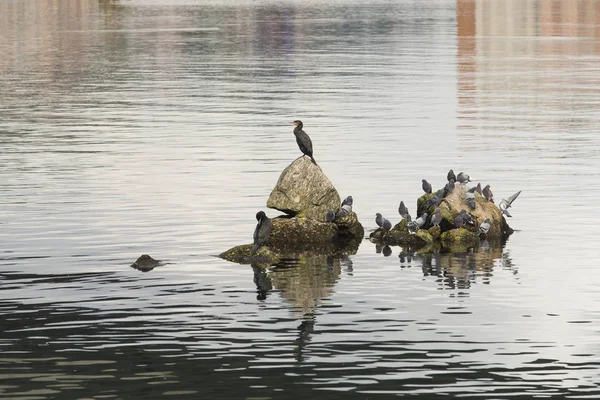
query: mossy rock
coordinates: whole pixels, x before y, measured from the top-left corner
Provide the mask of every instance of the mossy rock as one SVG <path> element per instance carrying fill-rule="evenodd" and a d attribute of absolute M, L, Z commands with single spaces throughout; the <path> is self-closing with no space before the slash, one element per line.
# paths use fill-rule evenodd
<path fill-rule="evenodd" d="M 320 255 L 342 255 L 355 254 L 363 238 L 364 230 L 355 213 L 353 213 L 332 223 L 321 222 L 307 218 L 294 218 L 281 217 L 272 219 L 273 229 L 270 237 L 266 245 L 260 247 L 255 255 L 251 254 L 252 244 L 236 246 L 219 255 L 219 257 L 236 263 L 273 265 L 279 263 L 283 259 L 295 259 Z"/>
<path fill-rule="evenodd" d="M 424 229 L 421 229 L 416 232 L 415 236 L 419 238 L 425 243 L 428 245 L 433 243 L 434 240 L 432 236 L 428 231 Z"/>
<path fill-rule="evenodd" d="M 475 197 L 476 205 L 475 210 L 471 210 L 466 201 L 466 193 L 468 189 L 467 185 L 457 183 L 453 192 L 443 199 L 439 206 L 442 216 L 442 221 L 440 227 L 442 232 L 448 231 L 454 229 L 454 220 L 463 208 L 473 217 L 474 222 L 474 226 L 464 228 L 477 234 L 479 225 L 488 217 L 491 223 L 491 227 L 488 233 L 488 237 L 495 238 L 506 237 L 514 231 L 508 225 L 498 207 L 492 202 L 488 201 L 482 196 L 475 192 Z M 425 194 L 417 200 L 418 215 L 422 215 L 423 211 L 430 214 L 434 211 L 433 207 L 427 207 L 428 201 L 435 194 Z"/>
<path fill-rule="evenodd" d="M 406 227 L 406 223 L 402 226 L 402 222 L 387 232 L 381 228 L 377 229 L 370 234 L 370 238 L 371 242 L 384 245 L 398 245 L 404 247 L 412 247 L 419 248 L 424 246 L 428 243 L 417 235 L 409 233 Z"/>
<path fill-rule="evenodd" d="M 220 254 L 218 257 L 233 262 L 243 264 L 257 264 L 274 265 L 280 261 L 280 255 L 272 251 L 269 247 L 265 246 L 260 247 L 255 254 L 250 254 L 254 244 L 245 244 L 243 245 L 236 246 Z"/>
<path fill-rule="evenodd" d="M 432 226 L 432 227 L 427 230 L 427 231 L 433 240 L 435 240 L 439 238 L 441 233 L 441 228 L 438 226 Z"/>
<path fill-rule="evenodd" d="M 447 248 L 451 249 L 453 251 L 463 251 L 462 248 L 467 249 L 468 248 L 477 246 L 479 242 L 479 238 L 477 234 L 461 227 L 460 229 L 453 229 L 442 233 L 440 237 L 442 245 Z"/>
<path fill-rule="evenodd" d="M 241 264 L 250 264 L 261 267 L 266 267 L 280 264 L 285 260 L 295 260 L 297 264 L 304 264 L 316 259 L 325 259 L 332 256 L 335 257 L 346 256 L 356 254 L 359 243 L 353 241 L 344 247 L 337 247 L 333 245 L 328 247 L 324 246 L 317 248 L 306 249 L 290 248 L 275 248 L 267 246 L 261 246 L 255 254 L 251 254 L 253 244 L 247 244 L 236 246 L 220 254 L 219 257 L 229 261 Z"/>
<path fill-rule="evenodd" d="M 333 222 L 337 228 L 337 241 L 342 242 L 350 240 L 355 240 L 357 239 L 362 240 L 364 237 L 364 229 L 362 225 L 359 221 L 356 213 L 353 212 L 345 216 L 336 218 Z"/>

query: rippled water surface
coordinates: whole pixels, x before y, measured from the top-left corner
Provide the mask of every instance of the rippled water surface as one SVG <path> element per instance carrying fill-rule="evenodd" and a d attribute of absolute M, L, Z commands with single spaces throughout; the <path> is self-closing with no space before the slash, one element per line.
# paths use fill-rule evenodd
<path fill-rule="evenodd" d="M 600 398 L 600 273 L 598 267 L 600 172 L 600 1 L 280 1 L 0 1 L 0 344 L 0 398 L 22 399 L 77 398 L 381 398 L 408 394 L 425 399 L 440 395 L 488 398 Z M 414 212 L 422 177 L 442 188 L 447 170 L 468 171 L 476 182 L 490 183 L 498 200 L 522 189 L 509 222 L 516 231 L 502 249 L 484 245 L 465 253 L 404 254 L 398 246 L 381 251 L 366 240 L 351 257 L 315 259 L 264 269 L 229 263 L 213 256 L 230 247 L 250 242 L 256 219 L 283 168 L 299 155 L 290 121 L 301 118 L 315 146 L 315 158 L 343 196 L 353 194 L 355 210 L 368 231 L 374 229 L 376 211 L 397 222 L 397 203 L 403 199 Z M 144 252 L 163 261 L 163 265 L 144 273 L 129 266 Z"/>

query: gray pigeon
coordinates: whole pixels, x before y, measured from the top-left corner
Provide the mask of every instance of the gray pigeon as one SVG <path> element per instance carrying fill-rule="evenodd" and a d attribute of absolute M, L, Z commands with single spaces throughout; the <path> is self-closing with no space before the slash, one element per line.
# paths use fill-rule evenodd
<path fill-rule="evenodd" d="M 466 210 L 462 209 L 459 215 L 460 215 L 463 220 L 464 224 L 469 224 L 473 225 L 474 223 L 472 218 L 471 215 L 466 212 Z"/>
<path fill-rule="evenodd" d="M 454 220 L 454 224 L 456 228 L 462 228 L 464 224 L 464 220 L 463 219 L 462 214 L 458 214 L 455 218 Z"/>
<path fill-rule="evenodd" d="M 403 219 L 406 218 L 406 217 L 409 213 L 407 208 L 403 202 L 404 201 L 401 201 L 398 209 L 399 213 Z"/>
<path fill-rule="evenodd" d="M 390 231 L 392 227 L 392 225 L 390 221 L 384 218 L 383 222 L 382 227 L 385 231 Z"/>
<path fill-rule="evenodd" d="M 463 184 L 471 181 L 469 175 L 464 173 L 465 172 L 461 172 L 457 175 L 457 179 L 459 183 Z"/>
<path fill-rule="evenodd" d="M 334 211 L 333 210 L 329 210 L 326 214 L 326 220 L 327 222 L 331 222 L 334 221 L 336 216 Z"/>
<path fill-rule="evenodd" d="M 430 198 L 428 204 L 428 208 L 431 207 L 437 207 L 440 203 L 442 199 L 436 195 L 434 195 L 434 196 Z"/>
<path fill-rule="evenodd" d="M 383 227 L 383 223 L 384 219 L 381 213 L 376 213 L 376 217 L 375 221 L 376 223 L 379 227 Z"/>
<path fill-rule="evenodd" d="M 444 198 L 450 194 L 454 190 L 455 186 L 455 181 L 454 179 L 450 179 L 443 189 L 443 192 L 442 197 L 444 197 Z"/>
<path fill-rule="evenodd" d="M 411 223 L 412 221 L 412 217 L 410 216 L 411 215 L 407 213 L 405 218 L 406 220 L 407 225 Z"/>
<path fill-rule="evenodd" d="M 422 179 L 422 188 L 426 194 L 428 194 L 432 193 L 432 186 L 426 179 Z"/>
<path fill-rule="evenodd" d="M 520 191 L 512 195 L 507 199 L 502 199 L 502 200 L 499 205 L 499 207 L 502 213 L 508 217 L 512 217 L 508 211 L 507 209 L 511 207 L 512 204 L 520 194 L 522 192 Z"/>
<path fill-rule="evenodd" d="M 343 200 L 341 205 L 348 205 L 352 206 L 353 204 L 353 199 L 351 195 L 350 195 Z"/>
<path fill-rule="evenodd" d="M 456 181 L 456 177 L 454 171 L 451 169 L 450 169 L 447 175 L 447 180 L 449 181 L 454 180 L 452 181 Z"/>
<path fill-rule="evenodd" d="M 423 215 L 415 220 L 408 224 L 408 227 L 409 231 L 415 232 L 419 230 L 425 223 L 427 219 L 428 215 L 428 213 L 423 213 Z"/>
<path fill-rule="evenodd" d="M 343 204 L 341 207 L 340 211 L 336 214 L 336 218 L 341 217 L 348 215 L 352 213 L 352 205 L 350 204 Z"/>
<path fill-rule="evenodd" d="M 475 186 L 469 189 L 468 192 L 470 193 L 474 193 L 476 192 L 480 194 L 481 195 L 483 195 L 480 183 L 478 183 L 477 186 Z"/>
<path fill-rule="evenodd" d="M 439 226 L 439 225 L 442 220 L 442 216 L 440 208 L 438 208 L 440 207 L 436 208 L 435 213 L 432 215 L 431 222 L 433 226 Z"/>
<path fill-rule="evenodd" d="M 259 247 L 267 243 L 270 237 L 272 230 L 273 226 L 271 221 L 262 210 L 256 214 L 256 218 L 258 222 L 253 235 L 253 241 L 254 245 L 251 251 L 252 254 L 255 254 Z"/>
<path fill-rule="evenodd" d="M 484 222 L 479 226 L 479 233 L 485 235 L 487 235 L 488 232 L 491 227 L 491 223 L 489 219 L 490 218 L 486 218 Z"/>
<path fill-rule="evenodd" d="M 490 185 L 486 185 L 483 189 L 483 196 L 487 199 L 485 200 L 493 202 L 493 194 L 490 188 Z"/>
<path fill-rule="evenodd" d="M 474 210 L 476 205 L 475 201 L 475 197 L 474 193 L 468 192 L 466 194 L 466 201 L 469 206 L 472 210 Z"/>

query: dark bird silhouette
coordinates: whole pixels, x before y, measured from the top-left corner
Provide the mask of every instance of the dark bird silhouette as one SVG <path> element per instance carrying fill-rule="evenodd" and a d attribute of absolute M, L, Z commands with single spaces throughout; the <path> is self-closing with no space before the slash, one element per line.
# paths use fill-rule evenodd
<path fill-rule="evenodd" d="M 267 243 L 270 237 L 272 230 L 273 226 L 271 221 L 262 210 L 256 214 L 256 218 L 258 222 L 253 235 L 253 239 L 254 245 L 252 249 L 252 254 L 255 254 L 259 247 Z"/>
<path fill-rule="evenodd" d="M 483 196 L 482 187 L 481 189 L 481 185 L 482 184 L 478 183 L 475 189 L 476 192 Z"/>
<path fill-rule="evenodd" d="M 335 212 L 333 210 L 329 210 L 326 214 L 326 220 L 327 222 L 331 222 L 335 220 L 336 216 Z"/>
<path fill-rule="evenodd" d="M 376 223 L 379 227 L 383 227 L 384 218 L 383 218 L 382 214 L 378 213 L 376 213 L 376 217 L 375 221 Z"/>
<path fill-rule="evenodd" d="M 430 198 L 428 204 L 428 208 L 433 207 L 438 207 L 442 199 L 436 195 L 434 195 L 434 196 Z"/>
<path fill-rule="evenodd" d="M 422 188 L 426 194 L 431 194 L 432 192 L 432 186 L 426 179 L 422 179 Z"/>
<path fill-rule="evenodd" d="M 401 201 L 398 209 L 399 213 L 400 214 L 402 218 L 406 218 L 406 217 L 409 213 L 409 212 L 403 201 Z"/>
<path fill-rule="evenodd" d="M 464 223 L 465 224 L 469 224 L 473 225 L 474 223 L 471 215 L 466 212 L 466 210 L 462 209 L 459 214 L 461 217 Z"/>
<path fill-rule="evenodd" d="M 455 181 L 454 179 L 450 179 L 443 189 L 443 192 L 442 197 L 444 198 L 450 194 L 454 190 L 455 186 Z"/>
<path fill-rule="evenodd" d="M 456 228 L 462 228 L 464 224 L 464 220 L 463 219 L 462 214 L 458 214 L 455 218 L 454 220 L 454 224 Z"/>
<path fill-rule="evenodd" d="M 439 225 L 442 220 L 442 216 L 440 208 L 436 208 L 435 212 L 432 216 L 431 220 L 431 224 L 434 226 L 439 226 Z"/>
<path fill-rule="evenodd" d="M 457 179 L 455 174 L 453 170 L 451 169 L 450 169 L 447 175 L 447 180 L 449 181 L 453 180 L 454 182 Z"/>
<path fill-rule="evenodd" d="M 384 218 L 382 225 L 382 228 L 386 231 L 390 231 L 392 229 L 392 225 L 390 221 Z"/>
<path fill-rule="evenodd" d="M 487 200 L 493 202 L 493 194 L 490 188 L 490 185 L 486 185 L 483 190 L 483 195 L 486 199 Z"/>
<path fill-rule="evenodd" d="M 312 142 L 309 136 L 303 130 L 303 124 L 299 119 L 293 122 L 295 127 L 293 132 L 296 137 L 297 143 L 300 149 L 303 154 L 309 156 L 312 162 L 316 165 L 317 164 L 313 156 L 313 149 Z"/>

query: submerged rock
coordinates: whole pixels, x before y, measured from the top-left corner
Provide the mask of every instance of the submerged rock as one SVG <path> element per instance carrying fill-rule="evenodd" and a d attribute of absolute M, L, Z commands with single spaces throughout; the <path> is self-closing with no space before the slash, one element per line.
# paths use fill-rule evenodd
<path fill-rule="evenodd" d="M 162 264 L 160 260 L 156 260 L 147 254 L 143 254 L 130 266 L 143 272 L 148 272 L 152 270 L 156 267 Z"/>
<path fill-rule="evenodd" d="M 309 158 L 300 157 L 285 168 L 280 177 L 267 202 L 267 207 L 279 210 L 293 216 L 297 215 L 321 222 L 326 222 L 326 213 L 331 210 L 338 213 L 341 201 L 338 192 L 319 166 L 312 163 Z"/>

